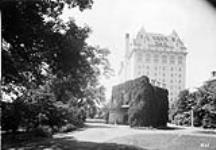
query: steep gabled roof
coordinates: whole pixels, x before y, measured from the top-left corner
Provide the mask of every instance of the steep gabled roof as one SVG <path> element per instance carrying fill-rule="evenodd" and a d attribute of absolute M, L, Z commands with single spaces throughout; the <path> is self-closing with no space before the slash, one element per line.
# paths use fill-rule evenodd
<path fill-rule="evenodd" d="M 171 35 L 166 35 L 168 36 L 158 33 L 154 33 L 146 32 L 143 28 L 138 32 L 133 44 L 136 45 L 140 46 L 145 44 L 146 45 L 152 47 L 165 47 L 173 48 L 186 49 L 186 48 L 182 41 L 179 37 L 175 30 L 173 30 Z"/>

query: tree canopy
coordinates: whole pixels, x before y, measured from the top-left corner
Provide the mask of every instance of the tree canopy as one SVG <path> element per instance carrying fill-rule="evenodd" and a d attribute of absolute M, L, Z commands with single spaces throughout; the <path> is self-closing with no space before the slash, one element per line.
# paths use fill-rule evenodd
<path fill-rule="evenodd" d="M 88 36 L 90 30 L 88 27 L 80 28 L 73 22 L 64 23 L 59 17 L 65 6 L 72 7 L 78 6 L 82 10 L 86 8 L 90 8 L 92 4 L 92 1 L 85 0 L 51 1 L 50 2 L 41 0 L 42 1 L 5 1 L 1 4 L 2 16 L 2 34 L 3 40 L 6 46 L 3 46 L 2 54 L 3 60 L 3 67 L 2 71 L 3 83 L 13 82 L 16 83 L 34 81 L 41 81 L 43 78 L 43 73 L 44 65 L 48 65 L 49 69 L 55 74 L 61 71 L 63 73 L 72 71 L 71 66 L 75 67 L 79 67 L 78 60 L 82 60 L 81 51 L 85 52 L 86 45 L 85 40 Z M 92 49 L 86 57 L 90 56 L 93 50 Z"/>
<path fill-rule="evenodd" d="M 44 0 L 32 1 L 2 1 L 0 7 L 2 11 L 2 37 L 3 41 L 2 48 L 2 89 L 4 93 L 8 94 L 16 95 L 13 100 L 15 102 L 3 108 L 3 113 L 10 111 L 14 113 L 17 107 L 15 101 L 20 101 L 24 108 L 28 108 L 37 109 L 30 119 L 37 120 L 42 115 L 46 118 L 53 119 L 51 115 L 54 110 L 60 114 L 64 114 L 62 108 L 67 108 L 68 113 L 76 119 L 80 118 L 78 114 L 83 113 L 84 107 L 91 106 L 95 106 L 98 100 L 102 100 L 101 96 L 96 89 L 100 89 L 99 78 L 102 75 L 109 76 L 112 71 L 107 57 L 110 53 L 108 49 L 88 45 L 86 41 L 91 30 L 88 26 L 80 27 L 72 20 L 65 22 L 59 18 L 65 7 L 71 8 L 78 7 L 81 11 L 92 8 L 93 0 L 64 0 L 48 1 Z M 29 111 L 32 109 L 23 109 L 23 111 Z M 36 106 L 44 104 L 41 108 Z M 62 107 L 58 108 L 60 102 Z M 106 91 L 102 90 L 103 94 Z M 46 121 L 46 123 L 51 121 L 52 120 Z"/>
<path fill-rule="evenodd" d="M 180 92 L 178 100 L 174 103 L 175 107 L 173 114 L 174 118 L 173 117 L 175 123 L 186 125 L 191 125 L 191 111 L 193 111 L 194 115 L 194 125 L 196 126 L 200 126 L 208 128 L 216 128 L 216 95 L 215 91 L 216 87 L 216 80 L 211 80 L 213 81 L 208 81 L 194 92 L 190 92 L 187 90 Z"/>

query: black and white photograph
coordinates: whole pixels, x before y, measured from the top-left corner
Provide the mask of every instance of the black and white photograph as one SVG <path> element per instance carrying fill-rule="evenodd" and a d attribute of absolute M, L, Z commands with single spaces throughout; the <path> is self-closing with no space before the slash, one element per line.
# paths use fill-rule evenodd
<path fill-rule="evenodd" d="M 216 0 L 0 0 L 0 80 L 1 86 L 0 133 L 0 149 L 5 150 L 216 150 Z"/>

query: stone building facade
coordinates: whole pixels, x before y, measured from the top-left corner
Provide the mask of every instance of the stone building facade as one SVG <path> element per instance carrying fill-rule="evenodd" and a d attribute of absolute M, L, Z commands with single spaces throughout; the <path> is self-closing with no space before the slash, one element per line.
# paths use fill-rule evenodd
<path fill-rule="evenodd" d="M 156 33 L 152 33 L 146 32 L 144 28 L 141 28 L 134 39 L 132 41 L 129 34 L 126 34 L 125 39 L 125 56 L 124 60 L 121 65 L 121 68 L 119 72 L 119 79 L 121 83 L 129 80 L 137 78 L 143 75 L 148 76 L 152 84 L 161 87 L 168 89 L 169 93 L 169 99 L 170 103 L 176 99 L 179 92 L 185 88 L 186 64 L 186 54 L 187 56 L 186 48 L 182 41 L 179 37 L 175 30 L 169 35 L 165 35 Z"/>

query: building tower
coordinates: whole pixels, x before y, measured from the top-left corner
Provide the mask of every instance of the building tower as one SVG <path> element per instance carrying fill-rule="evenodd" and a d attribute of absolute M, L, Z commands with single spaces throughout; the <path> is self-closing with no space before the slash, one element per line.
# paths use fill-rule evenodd
<path fill-rule="evenodd" d="M 170 102 L 174 101 L 177 97 L 180 91 L 185 88 L 186 64 L 186 54 L 187 56 L 186 48 L 174 29 L 171 34 L 166 36 L 162 34 L 146 32 L 144 28 L 141 28 L 133 41 L 130 41 L 129 34 L 126 34 L 126 42 L 125 59 L 122 66 L 120 74 L 120 78 L 123 79 L 124 75 L 124 80 L 122 82 L 139 77 L 145 75 L 149 77 L 152 84 L 162 87 L 169 89 L 169 98 Z"/>

